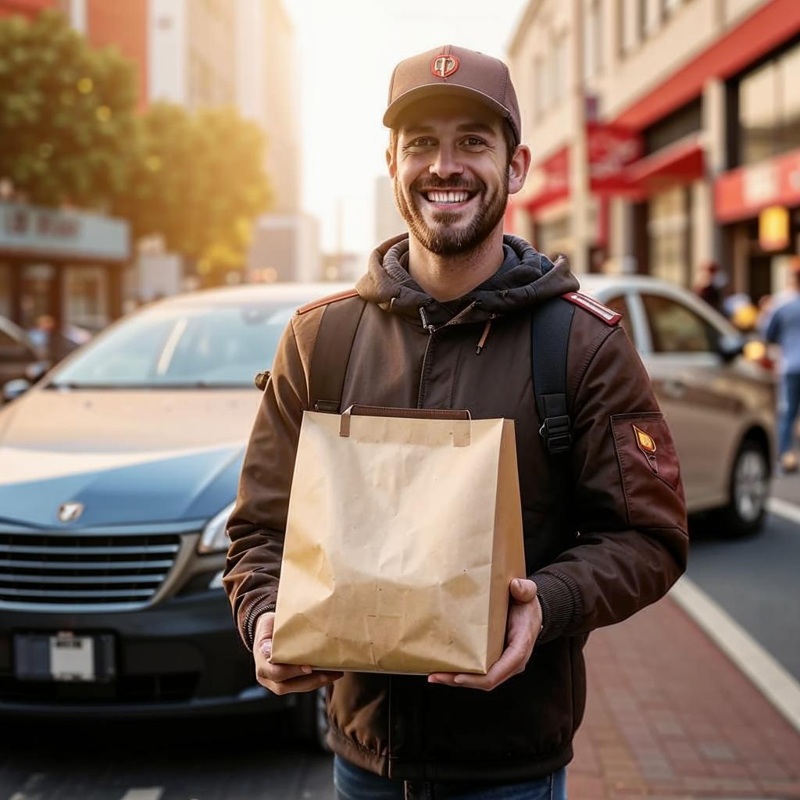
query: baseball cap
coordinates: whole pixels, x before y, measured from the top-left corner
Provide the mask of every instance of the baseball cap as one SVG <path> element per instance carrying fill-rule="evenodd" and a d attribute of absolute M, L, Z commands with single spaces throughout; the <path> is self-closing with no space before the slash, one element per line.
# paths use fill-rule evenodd
<path fill-rule="evenodd" d="M 383 118 L 383 125 L 392 128 L 405 110 L 420 99 L 447 94 L 463 95 L 479 101 L 506 119 L 513 130 L 517 143 L 521 142 L 521 122 L 517 98 L 506 64 L 497 58 L 472 50 L 452 45 L 445 45 L 416 55 L 399 62 L 393 72 L 389 89 L 388 105 Z"/>

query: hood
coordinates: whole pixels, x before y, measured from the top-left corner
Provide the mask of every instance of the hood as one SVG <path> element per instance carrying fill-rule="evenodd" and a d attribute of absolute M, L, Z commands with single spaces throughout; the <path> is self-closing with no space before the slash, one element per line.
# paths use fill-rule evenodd
<path fill-rule="evenodd" d="M 234 500 L 241 463 L 259 392 L 181 392 L 59 391 L 36 387 L 0 412 L 0 525 L 70 529 L 159 524 L 193 527 L 210 518 Z M 80 519 L 63 525 L 58 519 L 58 508 L 65 503 L 80 503 L 84 509 Z"/>
<path fill-rule="evenodd" d="M 579 281 L 571 271 L 566 258 L 558 258 L 555 263 L 520 238 L 506 233 L 503 240 L 504 261 L 494 276 L 474 289 L 464 299 L 470 321 L 481 321 L 530 308 L 543 301 L 579 289 Z M 362 297 L 395 313 L 402 314 L 419 321 L 419 311 L 423 307 L 427 318 L 434 326 L 452 320 L 453 312 L 423 291 L 410 275 L 407 268 L 409 246 L 407 234 L 389 240 L 374 250 L 369 259 L 367 271 L 359 280 L 356 287 Z"/>

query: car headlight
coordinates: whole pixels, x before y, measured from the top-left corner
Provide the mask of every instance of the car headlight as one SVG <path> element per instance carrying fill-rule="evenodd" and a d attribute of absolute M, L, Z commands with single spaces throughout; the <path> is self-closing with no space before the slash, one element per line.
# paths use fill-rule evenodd
<path fill-rule="evenodd" d="M 226 524 L 235 504 L 233 502 L 211 519 L 204 529 L 197 548 L 199 553 L 206 554 L 227 551 L 229 541 L 226 531 Z"/>

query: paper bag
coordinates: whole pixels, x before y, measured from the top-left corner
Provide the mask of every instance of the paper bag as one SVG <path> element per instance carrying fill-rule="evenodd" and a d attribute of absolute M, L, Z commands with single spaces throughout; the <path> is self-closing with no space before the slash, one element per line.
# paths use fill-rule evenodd
<path fill-rule="evenodd" d="M 321 669 L 427 674 L 434 671 L 485 673 L 504 650 L 510 579 L 525 576 L 516 452 L 513 421 L 501 419 L 471 420 L 466 412 L 389 409 L 355 406 L 341 415 L 304 412 L 290 499 L 273 639 L 272 660 L 276 663 L 306 664 Z"/>

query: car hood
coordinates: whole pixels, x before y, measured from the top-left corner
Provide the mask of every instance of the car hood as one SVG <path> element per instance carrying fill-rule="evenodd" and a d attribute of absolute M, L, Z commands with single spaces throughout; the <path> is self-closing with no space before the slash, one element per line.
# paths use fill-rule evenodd
<path fill-rule="evenodd" d="M 208 519 L 233 501 L 243 453 L 260 394 L 254 390 L 190 392 L 66 391 L 35 389 L 5 407 L 0 415 L 0 522 L 33 527 L 65 527 L 58 519 L 58 510 L 63 503 L 81 503 L 84 509 L 80 519 L 66 525 L 81 528 L 162 523 L 195 523 Z"/>

